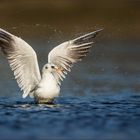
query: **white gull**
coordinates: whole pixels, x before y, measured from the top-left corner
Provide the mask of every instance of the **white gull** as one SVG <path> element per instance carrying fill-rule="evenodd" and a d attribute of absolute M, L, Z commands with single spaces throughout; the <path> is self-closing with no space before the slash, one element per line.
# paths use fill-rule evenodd
<path fill-rule="evenodd" d="M 61 82 L 64 78 L 68 71 L 69 73 L 73 64 L 79 61 L 88 54 L 89 50 L 93 45 L 95 36 L 103 29 L 100 29 L 82 36 L 72 40 L 68 41 L 65 42 L 57 46 L 49 52 L 48 57 L 48 63 L 43 66 L 42 71 L 42 76 L 40 73 L 37 57 L 36 53 L 30 45 L 20 38 L 0 28 L 0 47 L 2 52 L 3 52 L 7 59 L 13 72 L 18 84 L 20 88 L 23 92 L 23 98 L 27 97 L 29 95 L 30 97 L 34 97 L 35 101 L 38 103 L 52 103 L 55 97 L 58 97 L 60 93 L 60 88 Z"/>

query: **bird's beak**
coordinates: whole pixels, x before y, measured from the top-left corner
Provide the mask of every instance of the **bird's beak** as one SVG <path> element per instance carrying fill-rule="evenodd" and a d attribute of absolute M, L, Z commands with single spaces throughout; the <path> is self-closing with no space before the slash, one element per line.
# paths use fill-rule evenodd
<path fill-rule="evenodd" d="M 63 72 L 63 68 L 61 67 L 56 67 L 56 71 L 59 73 Z"/>

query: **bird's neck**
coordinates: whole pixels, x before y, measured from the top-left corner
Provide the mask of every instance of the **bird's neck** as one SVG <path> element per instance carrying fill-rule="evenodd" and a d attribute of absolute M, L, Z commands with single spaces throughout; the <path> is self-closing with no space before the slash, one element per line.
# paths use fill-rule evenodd
<path fill-rule="evenodd" d="M 47 84 L 49 82 L 56 84 L 57 83 L 55 78 L 51 72 L 44 72 L 46 73 L 42 73 L 42 76 L 41 83 L 46 83 Z"/>

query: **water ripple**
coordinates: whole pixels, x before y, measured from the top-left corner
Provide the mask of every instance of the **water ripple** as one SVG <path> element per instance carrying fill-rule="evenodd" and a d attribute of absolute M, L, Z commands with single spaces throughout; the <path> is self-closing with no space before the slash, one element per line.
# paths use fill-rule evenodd
<path fill-rule="evenodd" d="M 34 104 L 34 102 L 30 100 L 23 101 L 23 100 L 16 98 L 0 98 L 0 130 L 1 138 L 6 139 L 10 138 L 15 139 L 26 139 L 35 138 L 33 139 L 58 138 L 64 139 L 73 138 L 77 139 L 84 138 L 82 139 L 89 138 L 97 138 L 101 139 L 103 138 L 107 139 L 113 137 L 117 139 L 132 139 L 130 138 L 137 139 L 140 135 L 139 136 L 140 126 L 140 95 L 134 95 L 124 94 L 126 95 L 116 96 L 117 95 L 82 97 L 62 97 L 58 98 L 55 105 L 40 105 Z"/>

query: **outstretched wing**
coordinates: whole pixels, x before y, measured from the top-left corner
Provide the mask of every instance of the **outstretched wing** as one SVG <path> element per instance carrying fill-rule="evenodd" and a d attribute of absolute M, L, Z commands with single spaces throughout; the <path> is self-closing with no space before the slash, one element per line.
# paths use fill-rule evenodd
<path fill-rule="evenodd" d="M 36 54 L 32 47 L 23 40 L 9 33 L 2 29 L 0 29 L 0 47 L 2 51 L 5 55 L 8 60 L 8 61 L 13 72 L 14 72 L 15 78 L 16 79 L 19 86 L 23 92 L 23 98 L 25 98 L 35 87 L 39 82 L 41 78 L 39 68 Z"/>
<path fill-rule="evenodd" d="M 73 64 L 77 62 L 82 60 L 82 58 L 86 56 L 88 53 L 90 48 L 92 47 L 94 42 L 93 41 L 96 36 L 102 29 L 95 31 L 85 35 L 69 41 L 63 43 L 56 47 L 52 50 L 50 52 L 48 56 L 48 63 L 50 63 L 55 64 L 58 68 L 58 70 L 55 74 L 54 72 L 55 77 L 57 80 L 60 85 L 60 80 L 64 80 L 62 79 L 65 78 L 65 74 L 67 74 L 67 71 L 70 71 Z"/>

